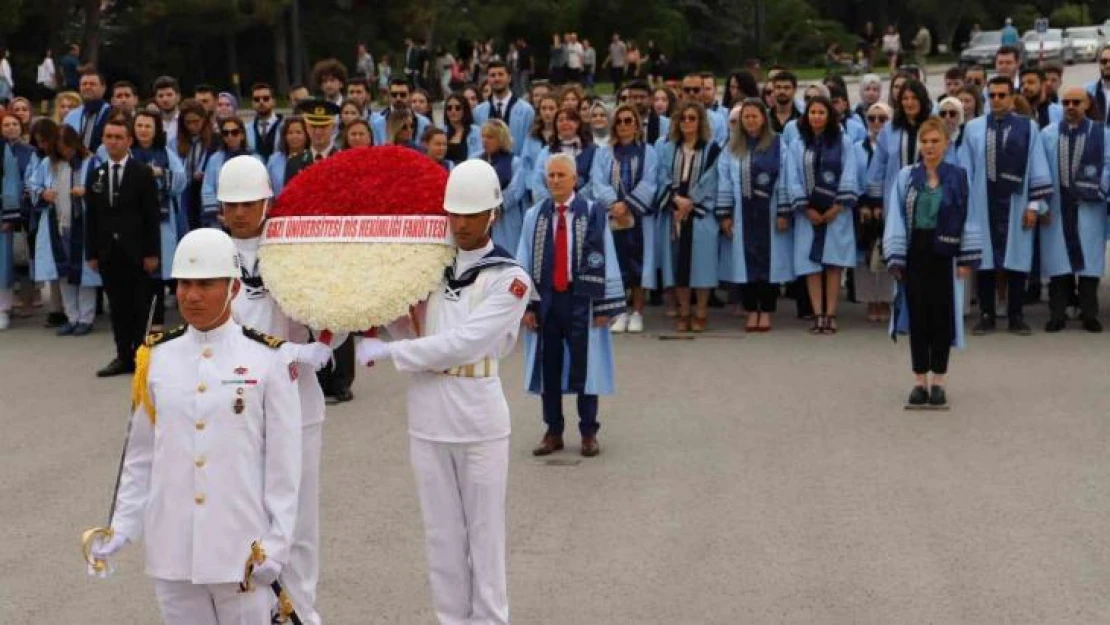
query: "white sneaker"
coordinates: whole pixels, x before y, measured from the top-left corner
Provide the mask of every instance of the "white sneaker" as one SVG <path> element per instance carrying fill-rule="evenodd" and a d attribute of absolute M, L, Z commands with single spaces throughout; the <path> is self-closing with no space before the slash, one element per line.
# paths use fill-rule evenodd
<path fill-rule="evenodd" d="M 642 333 L 644 329 L 642 313 L 632 312 L 628 320 L 627 331 L 630 333 Z"/>
<path fill-rule="evenodd" d="M 625 313 L 620 313 L 613 321 L 611 325 L 611 332 L 616 333 L 624 333 L 628 330 L 629 320 L 629 316 Z"/>
<path fill-rule="evenodd" d="M 0 312 L 0 331 L 8 329 L 10 325 L 10 316 L 9 312 Z"/>

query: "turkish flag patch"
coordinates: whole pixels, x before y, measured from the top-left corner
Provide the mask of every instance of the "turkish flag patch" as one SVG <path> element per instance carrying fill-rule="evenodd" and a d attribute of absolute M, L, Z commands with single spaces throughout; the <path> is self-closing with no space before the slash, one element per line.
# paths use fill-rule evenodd
<path fill-rule="evenodd" d="M 299 373 L 296 362 L 291 362 L 288 366 L 288 370 L 291 381 L 295 381 L 299 378 Z"/>
<path fill-rule="evenodd" d="M 527 294 L 528 288 L 527 284 L 517 277 L 512 283 L 509 288 L 510 293 L 511 293 L 519 299 L 521 299 Z"/>

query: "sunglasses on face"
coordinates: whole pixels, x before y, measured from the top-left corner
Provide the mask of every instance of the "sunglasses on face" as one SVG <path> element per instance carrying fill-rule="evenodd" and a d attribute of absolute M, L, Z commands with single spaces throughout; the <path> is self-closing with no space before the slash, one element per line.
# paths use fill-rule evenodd
<path fill-rule="evenodd" d="M 1103 66 L 1107 66 L 1110 65 L 1110 58 L 1103 58 L 1099 60 L 1099 65 Z"/>
<path fill-rule="evenodd" d="M 695 115 L 684 115 L 681 119 L 682 122 L 695 122 L 699 121 L 699 118 Z"/>
<path fill-rule="evenodd" d="M 401 126 L 400 129 L 406 131 L 411 131 L 414 127 L 410 124 L 406 123 Z"/>
<path fill-rule="evenodd" d="M 398 92 L 391 91 L 389 94 L 391 98 L 396 99 L 402 99 L 408 96 L 408 92 L 402 92 L 396 91 Z"/>
<path fill-rule="evenodd" d="M 885 116 L 875 115 L 868 115 L 867 120 L 871 123 L 876 123 L 878 122 L 885 123 L 889 121 L 889 117 Z"/>
<path fill-rule="evenodd" d="M 702 91 L 700 87 L 684 87 L 683 92 L 687 94 L 698 94 Z"/>
<path fill-rule="evenodd" d="M 272 96 L 253 96 L 253 102 L 257 103 L 268 102 L 272 100 Z"/>
<path fill-rule="evenodd" d="M 221 135 L 227 137 L 235 137 L 240 135 L 241 131 L 236 128 L 230 128 L 226 129 L 221 129 Z"/>
<path fill-rule="evenodd" d="M 619 102 L 623 103 L 628 101 L 629 100 L 629 96 L 625 95 L 621 95 L 618 99 Z"/>
<path fill-rule="evenodd" d="M 992 100 L 1002 100 L 1010 97 L 1010 93 L 995 92 L 991 92 L 988 97 Z"/>
<path fill-rule="evenodd" d="M 458 104 L 449 104 L 445 106 L 445 110 L 448 111 L 460 111 L 462 110 L 462 106 Z"/>
<path fill-rule="evenodd" d="M 621 125 L 635 125 L 636 121 L 635 118 L 629 117 L 619 117 L 616 121 L 616 125 L 620 126 Z"/>
<path fill-rule="evenodd" d="M 1078 107 L 1082 105 L 1084 101 L 1080 99 L 1064 99 L 1060 101 L 1064 107 Z"/>
<path fill-rule="evenodd" d="M 956 110 L 941 110 L 938 115 L 943 118 L 957 118 L 959 114 Z"/>

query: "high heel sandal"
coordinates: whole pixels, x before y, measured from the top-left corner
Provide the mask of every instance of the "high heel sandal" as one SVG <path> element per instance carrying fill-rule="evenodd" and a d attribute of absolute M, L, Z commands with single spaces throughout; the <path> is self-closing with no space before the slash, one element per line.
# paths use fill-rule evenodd
<path fill-rule="evenodd" d="M 825 319 L 824 315 L 815 315 L 813 318 L 813 324 L 809 331 L 810 334 L 815 335 L 823 334 L 825 327 Z"/>
<path fill-rule="evenodd" d="M 700 333 L 705 331 L 707 326 L 707 316 L 698 317 L 700 316 L 694 316 L 691 325 L 691 330 L 695 333 Z"/>
<path fill-rule="evenodd" d="M 677 332 L 684 333 L 690 331 L 690 315 L 679 315 L 677 318 L 675 327 Z"/>
<path fill-rule="evenodd" d="M 826 322 L 825 326 L 823 329 L 823 334 L 834 335 L 838 333 L 838 328 L 835 315 L 830 315 L 825 318 Z"/>

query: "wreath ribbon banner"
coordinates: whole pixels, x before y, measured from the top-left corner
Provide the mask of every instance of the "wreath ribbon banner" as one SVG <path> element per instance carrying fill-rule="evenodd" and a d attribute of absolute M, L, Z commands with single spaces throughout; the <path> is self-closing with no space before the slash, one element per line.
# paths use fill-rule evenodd
<path fill-rule="evenodd" d="M 264 230 L 262 244 L 337 243 L 387 243 L 452 245 L 452 240 L 446 216 L 420 215 L 373 215 L 369 216 L 338 216 L 280 217 L 268 219 Z"/>

